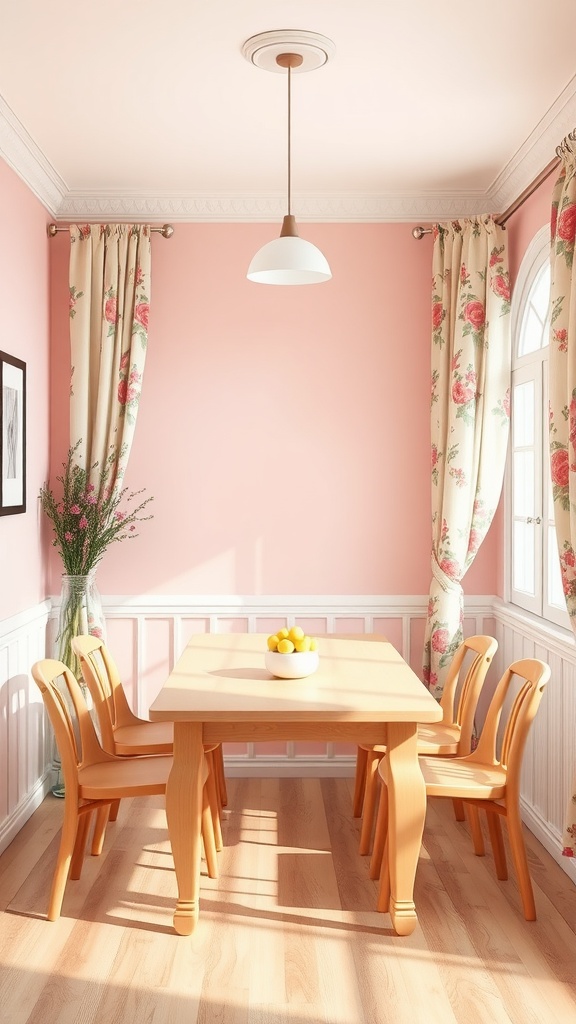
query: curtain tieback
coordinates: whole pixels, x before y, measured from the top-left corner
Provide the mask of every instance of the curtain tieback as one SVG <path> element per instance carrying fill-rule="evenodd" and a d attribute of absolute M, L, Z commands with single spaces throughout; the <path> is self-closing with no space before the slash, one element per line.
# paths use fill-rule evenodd
<path fill-rule="evenodd" d="M 464 592 L 460 582 L 453 579 L 446 574 L 441 568 L 433 553 L 431 560 L 431 569 L 433 578 L 438 584 L 444 592 L 461 595 Z"/>

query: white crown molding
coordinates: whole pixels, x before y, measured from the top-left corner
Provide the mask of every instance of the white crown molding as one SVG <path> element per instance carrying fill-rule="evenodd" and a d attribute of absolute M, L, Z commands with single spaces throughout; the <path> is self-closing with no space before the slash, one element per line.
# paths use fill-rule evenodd
<path fill-rule="evenodd" d="M 0 154 L 28 186 L 55 219 L 62 221 L 87 220 L 135 220 L 207 223 L 214 222 L 262 222 L 279 223 L 284 213 L 285 197 L 281 195 L 181 194 L 163 192 L 137 193 L 107 190 L 100 193 L 69 189 L 0 95 Z M 486 213 L 502 213 L 535 178 L 554 157 L 557 144 L 576 124 L 576 75 L 570 82 L 527 139 L 486 191 L 453 192 L 431 192 L 416 194 L 314 194 L 293 196 L 295 214 L 300 222 L 407 222 L 446 220 Z"/>
<path fill-rule="evenodd" d="M 184 196 L 149 194 L 134 195 L 115 193 L 97 195 L 72 191 L 64 199 L 58 211 L 58 219 L 68 221 L 79 219 L 143 219 L 177 222 L 263 222 L 280 224 L 285 211 L 285 197 L 279 195 L 237 196 L 226 194 Z M 432 194 L 426 195 L 293 195 L 293 208 L 299 222 L 411 222 L 421 219 L 447 219 L 486 212 L 486 197 L 482 194 L 474 193 L 454 195 Z"/>
<path fill-rule="evenodd" d="M 19 176 L 51 214 L 56 217 L 67 192 L 67 188 L 63 180 L 43 154 L 9 106 L 0 95 L 0 154 L 6 162 Z"/>
<path fill-rule="evenodd" d="M 527 139 L 494 182 L 490 192 L 493 202 L 493 212 L 503 212 L 536 178 L 539 173 L 555 158 L 556 148 L 562 140 L 576 125 L 576 75 L 570 82 Z"/>

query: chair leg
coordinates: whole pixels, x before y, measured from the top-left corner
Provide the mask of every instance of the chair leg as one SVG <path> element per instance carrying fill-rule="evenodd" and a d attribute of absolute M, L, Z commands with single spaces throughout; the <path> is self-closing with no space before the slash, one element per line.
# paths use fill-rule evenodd
<path fill-rule="evenodd" d="M 390 897 L 391 893 L 388 846 L 388 838 L 387 836 L 384 848 L 381 868 L 377 904 L 377 911 L 383 913 L 389 912 L 390 906 Z"/>
<path fill-rule="evenodd" d="M 105 804 L 98 808 L 96 816 L 96 821 L 94 829 L 91 847 L 91 856 L 99 856 L 102 852 L 106 831 L 106 829 L 113 804 Z"/>
<path fill-rule="evenodd" d="M 71 860 L 69 877 L 73 880 L 79 880 L 81 875 L 89 826 L 92 818 L 92 811 L 78 815 L 78 824 L 74 848 Z"/>
<path fill-rule="evenodd" d="M 203 803 L 202 810 L 201 827 L 204 850 L 208 873 L 209 877 L 215 879 L 219 876 L 212 815 L 206 784 L 203 789 Z"/>
<path fill-rule="evenodd" d="M 365 790 L 363 804 L 363 811 L 359 851 L 362 856 L 370 853 L 376 805 L 378 794 L 378 766 L 383 755 L 369 750 L 367 760 Z"/>
<path fill-rule="evenodd" d="M 220 813 L 218 786 L 215 769 L 214 751 L 206 752 L 206 759 L 208 763 L 208 774 L 205 786 L 207 792 L 211 813 L 216 851 L 221 851 L 223 847 Z"/>
<path fill-rule="evenodd" d="M 214 751 L 214 760 L 216 771 L 216 776 L 218 787 L 219 798 L 221 806 L 227 806 L 228 800 L 224 766 L 223 751 L 222 744 L 219 744 Z"/>
<path fill-rule="evenodd" d="M 377 912 L 389 913 L 391 891 L 390 886 L 389 854 L 388 845 L 388 793 L 386 784 L 382 783 L 381 787 L 380 800 L 377 819 L 374 851 L 370 867 L 370 878 L 379 878 L 379 884 L 377 902 Z"/>
<path fill-rule="evenodd" d="M 64 816 L 60 845 L 49 900 L 47 919 L 52 922 L 59 918 L 73 853 L 79 824 L 77 806 L 66 799 L 65 803 Z"/>
<path fill-rule="evenodd" d="M 110 811 L 108 819 L 111 823 L 117 820 L 120 804 L 120 800 L 115 800 L 111 805 Z"/>
<path fill-rule="evenodd" d="M 452 801 L 456 821 L 465 821 L 466 818 L 464 804 L 463 800 L 454 797 Z"/>
<path fill-rule="evenodd" d="M 530 922 L 536 920 L 536 911 L 532 884 L 530 876 L 524 840 L 522 832 L 522 823 L 518 806 L 508 806 L 507 813 L 510 846 L 518 881 L 525 919 Z"/>
<path fill-rule="evenodd" d="M 355 779 L 355 785 L 353 801 L 353 816 L 357 818 L 361 817 L 362 813 L 365 785 L 368 752 L 364 747 L 358 746 L 357 751 Z"/>
<path fill-rule="evenodd" d="M 380 787 L 380 798 L 375 830 L 373 850 L 370 862 L 370 878 L 376 880 L 381 876 L 381 872 L 387 840 L 388 826 L 388 796 L 386 784 L 382 783 Z"/>
<path fill-rule="evenodd" d="M 505 850 L 503 840 L 499 813 L 487 809 L 487 819 L 496 872 L 497 878 L 504 881 L 508 879 L 508 875 Z"/>
<path fill-rule="evenodd" d="M 475 805 L 470 804 L 466 804 L 466 808 L 470 825 L 470 829 L 474 847 L 474 851 L 477 856 L 484 856 L 485 850 L 484 841 L 480 821 L 478 809 Z"/>

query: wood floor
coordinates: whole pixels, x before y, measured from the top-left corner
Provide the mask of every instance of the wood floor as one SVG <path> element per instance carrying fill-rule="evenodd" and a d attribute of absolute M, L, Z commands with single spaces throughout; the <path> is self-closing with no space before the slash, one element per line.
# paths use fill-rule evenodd
<path fill-rule="evenodd" d="M 576 888 L 534 838 L 527 834 L 539 921 L 529 924 L 522 918 L 515 881 L 497 882 L 491 857 L 475 858 L 465 824 L 455 823 L 449 801 L 430 803 L 416 889 L 419 925 L 412 937 L 400 939 L 391 932 L 389 916 L 375 913 L 376 887 L 368 877 L 368 861 L 358 855 L 359 822 L 351 817 L 352 779 L 237 779 L 228 781 L 229 804 L 224 823 L 225 850 L 219 855 L 220 879 L 202 878 L 200 923 L 193 937 L 178 937 L 170 927 L 176 890 L 162 798 L 123 802 L 117 823 L 110 825 L 102 857 L 86 859 L 81 881 L 68 883 L 61 920 L 49 924 L 44 918 L 62 814 L 62 802 L 49 796 L 0 859 L 0 1021 L 4 1024 L 312 1024 L 482 1024 L 550 1024 L 576 1021 Z"/>

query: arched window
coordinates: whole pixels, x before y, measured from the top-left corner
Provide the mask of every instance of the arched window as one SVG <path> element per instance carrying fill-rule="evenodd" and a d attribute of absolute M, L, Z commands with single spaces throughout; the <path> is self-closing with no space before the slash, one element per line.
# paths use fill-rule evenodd
<path fill-rule="evenodd" d="M 569 626 L 561 580 L 554 522 L 549 465 L 548 432 L 548 357 L 550 270 L 549 261 L 550 237 L 549 227 L 545 226 L 535 236 L 522 261 L 512 301 L 512 332 L 513 344 L 509 481 L 508 552 L 508 597 L 510 602 L 563 626 Z"/>

